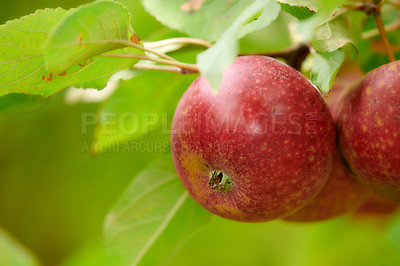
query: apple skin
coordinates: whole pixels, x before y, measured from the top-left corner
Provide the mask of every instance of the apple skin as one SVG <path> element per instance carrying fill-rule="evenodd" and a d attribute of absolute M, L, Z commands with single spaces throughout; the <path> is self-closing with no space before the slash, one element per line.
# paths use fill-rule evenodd
<path fill-rule="evenodd" d="M 171 134 L 171 150 L 175 168 L 184 186 L 192 197 L 205 208 L 215 214 L 228 219 L 246 222 L 262 222 L 281 218 L 296 211 L 305 205 L 322 189 L 330 173 L 335 145 L 335 132 L 333 120 L 328 107 L 317 89 L 301 74 L 292 68 L 272 58 L 261 56 L 238 57 L 232 65 L 225 70 L 218 93 L 213 95 L 209 83 L 203 76 L 199 76 L 189 87 L 179 102 L 173 118 Z M 224 183 L 219 179 L 215 179 L 216 173 L 228 178 L 229 182 Z"/>
<path fill-rule="evenodd" d="M 367 198 L 362 204 L 355 212 L 356 217 L 357 216 L 370 216 L 374 217 L 374 216 L 378 217 L 383 216 L 390 216 L 397 212 L 399 210 L 400 206 L 400 202 L 382 197 L 376 194 L 372 194 L 367 197 Z"/>
<path fill-rule="evenodd" d="M 364 202 L 368 194 L 368 190 L 358 181 L 348 168 L 345 163 L 338 150 L 336 150 L 331 174 L 326 184 L 318 195 L 307 205 L 295 213 L 289 216 L 284 218 L 284 220 L 294 222 L 315 222 L 330 219 L 354 210 Z M 362 77 L 362 71 L 357 65 L 344 65 L 335 78 L 333 84 L 332 88 L 327 99 L 327 103 L 331 110 L 335 110 L 340 98 L 340 94 L 353 82 Z M 337 112 L 331 111 L 335 120 Z"/>
<path fill-rule="evenodd" d="M 321 221 L 333 218 L 354 210 L 362 204 L 368 194 L 363 185 L 358 182 L 345 165 L 338 152 L 335 153 L 332 172 L 326 184 L 318 195 L 307 205 L 295 213 L 289 216 L 284 218 L 284 220 L 294 222 L 312 222 Z"/>
<path fill-rule="evenodd" d="M 382 66 L 368 73 L 358 82 L 351 87 L 343 97 L 338 110 L 337 129 L 339 141 L 339 145 L 343 155 L 353 171 L 357 174 L 358 179 L 379 195 L 392 199 L 400 200 L 400 77 L 399 73 L 400 69 L 400 61 L 396 61 Z"/>

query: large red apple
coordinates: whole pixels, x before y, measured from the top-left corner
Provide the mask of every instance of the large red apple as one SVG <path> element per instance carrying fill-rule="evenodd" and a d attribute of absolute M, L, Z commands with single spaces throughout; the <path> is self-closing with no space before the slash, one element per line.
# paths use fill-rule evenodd
<path fill-rule="evenodd" d="M 357 175 L 361 181 L 378 194 L 393 199 L 400 199 L 400 73 L 400 61 L 396 61 L 380 67 L 370 72 L 361 80 L 349 89 L 340 104 L 337 123 L 340 147 L 343 154 L 352 169 Z"/>
<path fill-rule="evenodd" d="M 295 213 L 289 216 L 284 218 L 284 220 L 295 222 L 310 222 L 321 221 L 333 218 L 353 210 L 360 206 L 366 198 L 367 192 L 363 185 L 359 183 L 347 168 L 343 162 L 339 154 L 335 153 L 332 172 L 326 184 L 321 191 L 310 203 Z"/>
<path fill-rule="evenodd" d="M 294 222 L 310 222 L 326 220 L 343 214 L 353 210 L 360 206 L 366 198 L 367 194 L 367 189 L 361 183 L 357 181 L 355 177 L 348 168 L 342 157 L 340 156 L 339 151 L 335 151 L 334 160 L 331 174 L 326 184 L 318 195 L 307 205 L 295 213 L 283 219 Z M 345 64 L 334 79 L 332 88 L 327 99 L 327 103 L 331 110 L 335 110 L 339 102 L 340 94 L 352 83 L 356 80 L 362 77 L 362 71 L 357 65 L 349 64 Z M 335 111 L 332 112 L 334 120 L 337 116 Z"/>
<path fill-rule="evenodd" d="M 333 120 L 328 108 L 318 90 L 302 75 L 292 68 L 272 58 L 260 56 L 238 57 L 232 66 L 226 69 L 217 94 L 213 94 L 208 81 L 202 76 L 198 77 L 185 92 L 176 109 L 172 125 L 171 146 L 174 163 L 178 174 L 183 184 L 193 198 L 205 208 L 218 215 L 233 220 L 251 222 L 260 222 L 281 218 L 294 212 L 309 202 L 321 189 L 329 176 L 335 144 L 335 134 Z"/>

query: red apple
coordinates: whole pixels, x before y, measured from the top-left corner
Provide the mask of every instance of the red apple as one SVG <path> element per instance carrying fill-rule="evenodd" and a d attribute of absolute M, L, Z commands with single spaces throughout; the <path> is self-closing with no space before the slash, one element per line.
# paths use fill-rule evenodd
<path fill-rule="evenodd" d="M 368 197 L 356 211 L 355 214 L 357 216 L 370 216 L 374 217 L 379 216 L 390 216 L 397 212 L 399 210 L 400 206 L 400 202 L 388 199 L 375 194 L 372 194 L 368 196 Z"/>
<path fill-rule="evenodd" d="M 366 198 L 367 190 L 352 175 L 345 165 L 340 155 L 336 151 L 335 155 L 332 172 L 326 184 L 320 193 L 307 205 L 295 213 L 289 216 L 284 218 L 284 220 L 295 222 L 310 222 L 326 220 L 343 214 L 353 210 L 360 206 Z"/>
<path fill-rule="evenodd" d="M 400 77 L 399 73 L 400 69 L 400 61 L 396 61 L 382 66 L 370 72 L 362 79 L 349 89 L 340 104 L 337 123 L 339 142 L 340 148 L 351 168 L 357 175 L 360 181 L 367 185 L 372 190 L 385 197 L 393 199 L 400 199 Z"/>
<path fill-rule="evenodd" d="M 307 205 L 295 213 L 283 219 L 294 222 L 310 222 L 326 220 L 343 214 L 356 209 L 365 200 L 367 193 L 366 188 L 357 181 L 341 157 L 338 151 L 335 151 L 334 161 L 331 174 L 326 184 L 320 193 Z M 332 88 L 327 99 L 328 105 L 333 111 L 339 100 L 340 95 L 346 87 L 356 80 L 362 77 L 362 71 L 355 65 L 344 65 L 334 80 Z M 336 116 L 335 112 L 332 112 L 334 118 Z"/>
<path fill-rule="evenodd" d="M 208 81 L 201 75 L 190 86 L 181 99 L 175 112 L 172 125 L 171 148 L 174 163 L 178 174 L 183 184 L 193 198 L 212 213 L 233 220 L 249 222 L 259 222 L 277 219 L 289 215 L 307 204 L 321 189 L 329 176 L 335 147 L 335 133 L 333 120 L 329 110 L 319 91 L 301 74 L 292 68 L 272 58 L 261 56 L 238 57 L 232 66 L 226 69 L 217 94 L 213 94 Z"/>

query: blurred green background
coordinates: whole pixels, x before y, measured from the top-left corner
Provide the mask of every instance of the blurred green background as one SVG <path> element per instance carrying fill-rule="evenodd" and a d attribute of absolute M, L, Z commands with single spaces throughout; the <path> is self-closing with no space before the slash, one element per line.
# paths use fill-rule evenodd
<path fill-rule="evenodd" d="M 0 115 L 0 225 L 35 254 L 43 265 L 94 265 L 97 254 L 101 253 L 102 227 L 104 217 L 134 176 L 159 154 L 155 153 L 108 152 L 92 157 L 82 150 L 83 145 L 92 141 L 92 127 L 87 134 L 82 134 L 82 113 L 96 113 L 100 104 L 81 104 L 69 105 L 65 103 L 63 92 L 55 95 L 44 109 L 29 114 L 11 115 Z M 392 220 L 366 219 L 356 219 L 351 215 L 326 222 L 311 224 L 293 224 L 279 221 L 261 224 L 242 224 L 215 217 L 211 223 L 185 245 L 170 264 L 175 265 L 353 265 L 400 265 L 400 253 L 395 241 L 388 236 L 388 231 L 392 224 Z M 284 25 L 292 19 L 285 15 L 274 25 L 263 32 L 252 34 L 242 41 L 242 51 L 250 52 L 282 49 L 290 45 L 288 34 L 278 24 Z M 9 2 L 2 1 L 0 8 L 0 19 L 2 23 L 46 7 L 57 7 L 70 8 L 88 2 L 76 0 L 16 0 Z M 142 39 L 150 40 L 164 34 L 171 36 L 184 35 L 166 29 L 143 10 L 139 0 L 123 0 L 132 12 L 132 23 L 136 32 Z M 168 136 L 155 132 L 144 137 L 141 141 L 168 140 Z M 280 38 L 269 38 L 278 33 Z"/>

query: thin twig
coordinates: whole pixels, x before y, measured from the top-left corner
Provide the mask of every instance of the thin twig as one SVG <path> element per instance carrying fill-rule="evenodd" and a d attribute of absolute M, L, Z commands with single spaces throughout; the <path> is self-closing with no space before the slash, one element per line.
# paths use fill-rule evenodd
<path fill-rule="evenodd" d="M 182 74 L 196 73 L 198 72 L 188 71 L 186 70 L 178 67 L 172 66 L 167 66 L 153 65 L 137 64 L 131 67 L 133 68 L 132 69 L 152 70 L 158 71 L 169 72 L 170 72 Z"/>
<path fill-rule="evenodd" d="M 183 38 L 172 38 L 159 41 L 145 43 L 145 47 L 152 49 L 173 44 L 181 43 L 182 44 L 194 44 L 203 46 L 208 48 L 212 46 L 213 44 L 209 42 L 200 39 L 185 37 L 181 37 Z"/>
<path fill-rule="evenodd" d="M 375 37 L 379 35 L 380 34 L 379 29 L 374 29 L 367 31 L 362 34 L 362 38 L 365 39 L 367 39 Z M 385 27 L 386 32 L 388 32 L 396 30 L 400 28 L 400 19 L 386 26 Z"/>
<path fill-rule="evenodd" d="M 395 61 L 394 53 L 390 44 L 384 24 L 382 18 L 382 7 L 384 3 L 384 0 L 373 0 L 372 2 L 368 2 L 356 3 L 352 5 L 345 5 L 345 7 L 353 10 L 362 11 L 369 16 L 373 14 L 377 27 L 377 29 L 382 40 L 385 48 L 386 53 L 390 62 Z M 374 37 L 375 32 L 370 31 L 366 37 Z M 363 37 L 364 38 L 365 34 Z"/>
<path fill-rule="evenodd" d="M 373 14 L 377 9 L 377 5 L 371 2 L 356 2 L 354 3 L 347 3 L 342 5 L 342 7 L 350 10 L 357 11 L 361 11 L 367 14 L 368 16 Z"/>
<path fill-rule="evenodd" d="M 395 59 L 393 51 L 389 41 L 387 35 L 382 19 L 381 15 L 381 11 L 380 6 L 379 6 L 374 13 L 374 18 L 382 40 L 389 60 L 391 62 L 395 61 Z"/>
<path fill-rule="evenodd" d="M 136 44 L 129 41 L 123 40 L 103 40 L 105 41 L 100 40 L 98 41 L 92 41 L 94 42 L 88 41 L 90 42 L 85 41 L 81 41 L 80 43 L 85 45 L 86 44 L 111 44 L 109 43 L 115 44 L 119 44 L 125 46 L 131 47 L 139 50 L 153 54 L 165 59 L 168 60 L 176 61 L 175 59 L 164 54 L 141 46 Z"/>
<path fill-rule="evenodd" d="M 199 72 L 199 70 L 197 66 L 196 65 L 183 63 L 176 61 L 166 60 L 144 55 L 130 54 L 122 54 L 105 53 L 103 54 L 99 55 L 104 57 L 123 58 L 130 58 L 142 60 L 147 60 L 163 64 L 180 67 L 181 68 L 185 70 L 195 72 Z"/>

